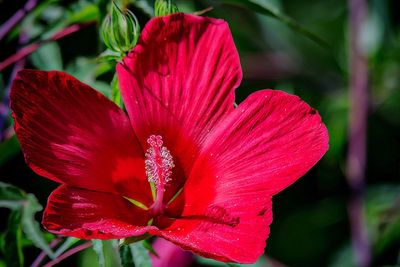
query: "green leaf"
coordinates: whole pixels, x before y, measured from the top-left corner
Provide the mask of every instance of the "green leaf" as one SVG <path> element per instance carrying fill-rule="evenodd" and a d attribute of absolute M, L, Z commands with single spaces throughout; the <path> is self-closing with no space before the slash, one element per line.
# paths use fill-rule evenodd
<path fill-rule="evenodd" d="M 135 267 L 134 263 L 133 262 L 131 251 L 129 247 L 129 245 L 124 245 L 120 247 L 119 252 L 120 253 L 121 263 L 123 267 Z"/>
<path fill-rule="evenodd" d="M 19 221 L 18 225 L 22 225 L 22 230 L 25 234 L 28 239 L 36 246 L 40 248 L 46 252 L 51 258 L 54 258 L 54 255 L 52 251 L 49 247 L 47 243 L 43 233 L 40 228 L 40 225 L 35 220 L 34 216 L 37 212 L 42 210 L 42 206 L 38 202 L 35 196 L 31 194 L 26 194 L 21 190 L 14 186 L 4 183 L 0 182 L 0 206 L 3 207 L 9 208 L 20 214 Z"/>
<path fill-rule="evenodd" d="M 33 194 L 28 194 L 25 202 L 22 209 L 22 216 L 21 221 L 22 225 L 22 229 L 26 235 L 33 243 L 37 247 L 45 251 L 48 256 L 54 260 L 55 256 L 53 252 L 48 245 L 44 237 L 44 235 L 40 228 L 39 223 L 35 220 L 34 216 L 39 210 L 40 212 L 43 208 L 38 202 L 36 198 Z"/>
<path fill-rule="evenodd" d="M 8 221 L 7 230 L 3 233 L 2 238 L 3 240 L 1 249 L 8 267 L 17 267 L 24 266 L 24 259 L 22 239 L 22 231 L 20 222 L 21 218 L 21 215 L 19 211 L 12 211 L 9 217 Z"/>
<path fill-rule="evenodd" d="M 96 60 L 82 57 L 79 57 L 66 66 L 65 71 L 73 76 L 89 85 L 95 89 L 100 92 L 108 98 L 111 99 L 111 86 L 107 83 L 95 79 L 98 78 L 97 77 L 106 73 L 114 69 L 114 65 L 105 62 L 97 64 Z"/>
<path fill-rule="evenodd" d="M 72 9 L 74 10 L 68 14 L 68 24 L 83 23 L 92 21 L 96 21 L 98 20 L 100 16 L 100 12 L 98 6 L 95 4 L 87 4 L 89 5 L 76 6 Z"/>
<path fill-rule="evenodd" d="M 102 240 L 102 251 L 104 257 L 104 261 L 105 267 L 121 267 L 121 261 L 119 251 L 118 240 L 113 239 L 115 240 Z M 88 249 L 84 251 L 83 251 L 80 258 L 80 263 L 82 263 L 78 266 L 96 266 L 98 265 L 93 262 L 97 262 L 99 257 L 97 253 L 92 249 Z"/>
<path fill-rule="evenodd" d="M 328 266 L 331 267 L 354 267 L 353 257 L 352 248 L 350 244 L 347 244 L 341 248 L 338 252 L 334 253 L 335 254 L 332 261 Z"/>
<path fill-rule="evenodd" d="M 103 241 L 101 240 L 92 240 L 93 245 L 92 247 L 96 254 L 97 254 L 99 266 L 102 267 L 106 266 L 105 265 L 105 259 L 103 247 Z"/>
<path fill-rule="evenodd" d="M 329 45 L 322 39 L 313 33 L 303 27 L 293 19 L 279 11 L 279 10 L 266 1 L 254 0 L 222 0 L 222 2 L 233 4 L 245 7 L 255 12 L 269 16 L 274 18 L 280 21 L 285 24 L 293 30 L 301 34 L 319 45 L 324 48 L 329 48 Z"/>
<path fill-rule="evenodd" d="M 383 254 L 390 246 L 400 239 L 400 186 L 394 184 L 390 185 L 386 185 L 375 186 L 368 188 L 366 198 L 366 215 L 368 230 L 370 238 L 373 242 L 374 253 L 378 256 Z"/>
<path fill-rule="evenodd" d="M 31 54 L 30 58 L 32 62 L 33 65 L 37 68 L 43 70 L 62 70 L 63 66 L 60 48 L 58 44 L 54 42 L 50 43 L 48 43 L 41 46 L 38 50 Z"/>
<path fill-rule="evenodd" d="M 16 187 L 12 185 L 2 182 L 0 182 L 0 200 L 21 200 L 25 199 L 26 195 L 23 191 Z"/>
<path fill-rule="evenodd" d="M 143 242 L 137 242 L 129 245 L 130 250 L 132 255 L 133 261 L 136 267 L 150 267 L 152 266 L 150 257 L 148 252 L 146 248 L 144 247 Z"/>
<path fill-rule="evenodd" d="M 15 210 L 21 209 L 22 206 L 24 202 L 25 197 L 26 197 L 24 192 L 18 188 L 8 184 L 1 182 L 0 183 L 0 207 Z"/>
<path fill-rule="evenodd" d="M 148 252 L 143 243 L 144 242 L 138 242 L 127 245 L 125 245 L 121 246 L 120 251 L 121 262 L 123 267 L 150 267 L 152 266 L 150 257 Z"/>

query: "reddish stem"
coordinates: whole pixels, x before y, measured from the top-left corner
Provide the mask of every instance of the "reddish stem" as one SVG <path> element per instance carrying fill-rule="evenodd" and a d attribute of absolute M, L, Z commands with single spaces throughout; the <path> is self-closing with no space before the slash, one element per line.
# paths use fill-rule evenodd
<path fill-rule="evenodd" d="M 24 7 L 20 9 L 10 18 L 2 25 L 0 27 L 0 40 L 2 40 L 7 33 L 19 22 L 23 19 L 25 15 L 33 9 L 37 4 L 37 0 L 28 0 L 24 6 Z"/>
<path fill-rule="evenodd" d="M 43 267 L 51 267 L 57 264 L 63 260 L 73 255 L 74 254 L 86 249 L 92 246 L 92 244 L 89 240 L 89 242 L 84 243 L 69 250 L 55 259 L 44 265 Z"/>
<path fill-rule="evenodd" d="M 367 12 L 367 4 L 366 0 L 349 0 L 349 33 L 350 45 L 349 50 L 350 60 L 349 64 L 350 70 L 350 89 L 349 132 L 349 144 L 347 160 L 347 176 L 352 195 L 349 201 L 348 209 L 352 235 L 352 244 L 357 266 L 362 267 L 370 266 L 371 262 L 371 257 L 370 246 L 364 221 L 364 208 L 363 197 L 366 161 L 366 140 L 367 122 L 368 100 L 368 65 L 366 56 L 363 53 L 361 43 L 361 36 L 362 28 L 366 18 Z"/>
<path fill-rule="evenodd" d="M 84 27 L 89 25 L 92 23 L 87 23 L 85 24 L 74 24 L 63 29 L 54 34 L 53 36 L 48 39 L 47 39 L 30 44 L 17 51 L 18 52 L 14 54 L 0 63 L 0 71 L 2 71 L 7 67 L 19 60 L 27 56 L 35 51 L 44 43 L 55 41 L 67 36 L 78 31 Z"/>
<path fill-rule="evenodd" d="M 9 114 L 9 96 L 13 80 L 18 72 L 19 70 L 23 69 L 26 63 L 24 59 L 22 58 L 16 62 L 12 70 L 12 72 L 2 100 L 0 103 L 0 141 L 4 139 L 6 139 L 5 133 L 3 131 L 4 126 Z M 28 42 L 28 38 L 27 34 L 23 31 L 21 31 L 19 38 L 19 44 L 20 46 L 24 45 Z"/>
<path fill-rule="evenodd" d="M 42 250 L 41 252 L 32 264 L 31 267 L 38 267 L 43 260 L 47 255 L 45 251 Z M 62 241 L 62 238 L 58 237 L 54 239 L 49 245 L 50 248 L 54 248 L 56 246 Z"/>

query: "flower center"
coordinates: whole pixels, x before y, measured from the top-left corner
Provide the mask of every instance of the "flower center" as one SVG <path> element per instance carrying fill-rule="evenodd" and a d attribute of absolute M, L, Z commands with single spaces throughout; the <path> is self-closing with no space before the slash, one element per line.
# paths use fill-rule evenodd
<path fill-rule="evenodd" d="M 156 193 L 154 202 L 150 209 L 154 217 L 155 216 L 162 215 L 164 211 L 165 206 L 163 202 L 165 187 L 171 180 L 172 168 L 175 167 L 172 156 L 167 148 L 163 145 L 163 141 L 161 136 L 157 135 L 152 135 L 146 140 L 150 147 L 147 150 L 145 156 L 145 168 L 147 177 L 149 182 L 155 186 Z"/>

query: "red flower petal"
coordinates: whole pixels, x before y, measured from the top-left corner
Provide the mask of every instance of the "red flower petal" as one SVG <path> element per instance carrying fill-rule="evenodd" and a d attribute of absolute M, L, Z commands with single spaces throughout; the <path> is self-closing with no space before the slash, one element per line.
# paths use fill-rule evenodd
<path fill-rule="evenodd" d="M 241 104 L 219 127 L 207 141 L 186 183 L 182 197 L 185 202 L 182 217 L 164 231 L 163 236 L 172 241 L 199 254 L 219 260 L 246 263 L 254 262 L 262 253 L 269 230 L 268 225 L 272 221 L 271 196 L 285 188 L 307 172 L 323 155 L 327 151 L 328 145 L 327 131 L 318 113 L 297 97 L 280 91 L 265 90 L 254 93 Z"/>
<path fill-rule="evenodd" d="M 55 190 L 50 196 L 48 200 L 48 204 L 45 210 L 43 218 L 43 224 L 46 229 L 52 233 L 76 237 L 86 239 L 116 239 L 143 234 L 148 231 L 150 232 L 156 228 L 147 225 L 148 217 L 147 212 L 133 205 L 121 196 L 108 193 L 104 193 L 80 189 L 62 185 Z"/>
<path fill-rule="evenodd" d="M 205 139 L 209 132 L 228 114 L 233 111 L 234 90 L 239 84 L 242 76 L 239 58 L 228 27 L 227 23 L 222 20 L 201 17 L 183 14 L 175 14 L 170 16 L 151 19 L 144 29 L 137 45 L 117 68 L 118 77 L 123 97 L 134 129 L 143 146 L 147 147 L 146 139 L 152 134 L 160 134 L 175 160 L 187 172 L 192 164 L 200 145 Z M 173 187 L 181 187 L 183 182 L 176 179 L 184 179 L 185 174 L 175 175 Z"/>
<path fill-rule="evenodd" d="M 15 130 L 27 162 L 32 169 L 40 175 L 61 183 L 92 190 L 108 192 L 117 192 L 147 204 L 151 203 L 151 193 L 145 176 L 143 154 L 141 147 L 137 142 L 128 118 L 123 111 L 110 101 L 96 91 L 67 74 L 54 71 L 48 72 L 29 70 L 19 72 L 14 82 L 11 93 L 11 107 L 15 121 Z"/>
<path fill-rule="evenodd" d="M 221 190 L 221 195 L 213 201 L 215 203 L 203 203 L 203 208 L 188 207 L 181 219 L 177 219 L 173 224 L 166 229 L 162 230 L 160 236 L 180 246 L 184 249 L 192 251 L 198 255 L 225 262 L 253 263 L 264 253 L 265 241 L 269 234 L 269 226 L 272 221 L 272 206 L 271 197 L 258 188 L 253 188 L 246 186 L 242 191 L 240 188 L 243 184 L 232 182 L 230 187 L 225 188 L 221 184 L 217 190 Z M 194 192 L 191 199 L 197 198 L 200 203 L 202 200 L 202 196 L 198 195 Z M 203 191 L 202 194 L 207 194 L 207 190 L 213 190 L 209 188 Z"/>

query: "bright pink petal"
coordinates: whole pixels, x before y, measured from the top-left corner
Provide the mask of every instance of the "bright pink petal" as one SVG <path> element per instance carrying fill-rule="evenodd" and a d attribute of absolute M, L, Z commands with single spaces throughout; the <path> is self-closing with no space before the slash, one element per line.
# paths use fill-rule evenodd
<path fill-rule="evenodd" d="M 121 63 L 117 65 L 118 78 L 125 104 L 134 129 L 143 147 L 147 146 L 146 139 L 153 134 L 158 134 L 162 136 L 167 147 L 183 170 L 174 169 L 174 173 L 181 172 L 180 176 L 176 175 L 173 187 L 181 187 L 183 182 L 177 180 L 184 178 L 195 158 L 199 147 L 206 137 L 225 116 L 233 111 L 234 95 L 234 90 L 239 84 L 242 76 L 239 58 L 228 27 L 227 23 L 221 20 L 184 14 L 176 14 L 167 17 L 153 18 L 145 27 L 137 45 Z"/>
<path fill-rule="evenodd" d="M 305 173 L 321 158 L 328 148 L 328 138 L 327 131 L 318 113 L 297 97 L 280 91 L 264 90 L 253 94 L 242 103 L 220 126 L 207 141 L 187 181 L 181 199 L 185 204 L 181 218 L 163 231 L 163 236 L 169 240 L 201 255 L 219 260 L 246 263 L 255 262 L 264 251 L 265 241 L 269 232 L 268 226 L 272 220 L 271 197 L 291 184 Z"/>
<path fill-rule="evenodd" d="M 143 152 L 135 137 L 128 118 L 122 110 L 102 95 L 91 88 L 65 73 L 53 71 L 49 72 L 30 70 L 24 70 L 19 72 L 14 82 L 11 93 L 11 107 L 15 121 L 15 130 L 28 164 L 38 174 L 58 182 L 87 189 L 108 192 L 118 192 L 126 196 L 134 198 L 145 203 L 151 203 L 151 193 L 145 177 L 144 167 Z"/>
<path fill-rule="evenodd" d="M 155 227 L 146 226 L 149 219 L 147 212 L 137 207 L 119 195 L 85 190 L 62 185 L 55 190 L 50 196 L 43 217 L 43 225 L 49 231 L 55 234 L 65 235 L 85 239 L 116 239 L 139 235 L 155 230 Z"/>
<path fill-rule="evenodd" d="M 158 237 L 152 245 L 158 256 L 151 254 L 152 267 L 168 267 L 172 266 L 177 267 L 185 267 L 190 266 L 194 259 L 193 254 L 190 252 L 182 250 L 181 248 L 170 242 L 166 240 Z"/>

